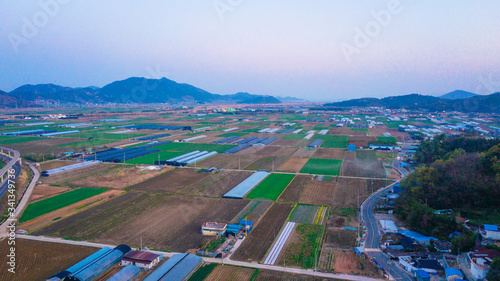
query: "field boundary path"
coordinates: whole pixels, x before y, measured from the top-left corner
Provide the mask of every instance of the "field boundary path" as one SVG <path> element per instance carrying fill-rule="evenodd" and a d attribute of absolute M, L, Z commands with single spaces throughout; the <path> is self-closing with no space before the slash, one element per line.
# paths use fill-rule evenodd
<path fill-rule="evenodd" d="M 380 279 L 354 275 L 329 273 L 317 272 L 311 269 L 307 270 L 305 269 L 291 268 L 253 263 L 212 258 L 202 257 L 205 262 L 210 263 L 216 263 L 228 265 L 252 268 L 261 269 L 284 272 L 288 273 L 306 275 L 327 278 L 335 278 L 344 280 L 361 281 L 367 281 L 386 280 L 384 279 Z M 83 246 L 98 248 L 108 247 L 113 248 L 117 246 L 112 245 L 83 241 L 75 241 L 41 236 L 21 235 L 17 235 L 16 238 L 53 243 L 59 243 L 72 245 Z M 149 250 L 149 251 L 166 257 L 170 257 L 178 253 L 174 252 L 166 252 Z"/>
<path fill-rule="evenodd" d="M 360 214 L 366 228 L 366 234 L 364 242 L 364 248 L 366 253 L 376 261 L 389 274 L 389 278 L 392 279 L 407 281 L 414 280 L 409 273 L 399 267 L 395 264 L 391 262 L 388 256 L 379 250 L 375 250 L 379 248 L 381 230 L 374 215 L 374 209 L 379 195 L 388 193 L 393 185 L 401 181 L 397 181 L 377 191 L 369 196 L 362 204 L 360 208 Z M 402 148 L 392 165 L 402 176 L 402 180 L 407 176 L 409 172 L 401 168 L 401 164 L 400 159 L 403 159 L 409 144 L 405 142 Z"/>

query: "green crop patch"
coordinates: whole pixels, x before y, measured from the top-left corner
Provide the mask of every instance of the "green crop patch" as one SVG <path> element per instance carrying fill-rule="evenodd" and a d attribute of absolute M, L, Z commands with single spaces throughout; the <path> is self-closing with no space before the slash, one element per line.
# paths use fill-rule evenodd
<path fill-rule="evenodd" d="M 252 199 L 259 198 L 272 200 L 276 200 L 281 194 L 293 179 L 295 175 L 289 174 L 271 174 L 265 179 L 247 195 L 247 198 Z"/>
<path fill-rule="evenodd" d="M 242 132 L 227 132 L 229 133 L 224 133 L 216 136 L 219 137 L 228 137 L 235 136 L 242 137 L 249 134 L 250 133 Z"/>
<path fill-rule="evenodd" d="M 387 144 L 391 144 L 396 145 L 397 141 L 397 139 L 396 138 L 391 136 L 392 137 L 388 137 L 378 136 L 377 138 L 376 136 L 377 142 Z"/>
<path fill-rule="evenodd" d="M 351 131 L 367 132 L 368 132 L 368 129 L 366 128 L 352 128 Z"/>
<path fill-rule="evenodd" d="M 328 159 L 322 159 L 312 158 L 308 160 L 308 161 L 301 170 L 300 172 L 303 173 L 322 175 L 339 176 L 342 164 L 342 160 Z"/>
<path fill-rule="evenodd" d="M 288 220 L 292 222 L 301 223 L 314 224 L 315 220 L 316 220 L 317 214 L 321 206 L 311 205 L 302 204 L 298 204 L 293 210 Z"/>
<path fill-rule="evenodd" d="M 300 140 L 304 138 L 306 136 L 303 134 L 289 134 L 285 135 L 281 138 L 283 139 Z"/>
<path fill-rule="evenodd" d="M 23 213 L 20 219 L 21 223 L 35 218 L 48 213 L 70 205 L 91 197 L 102 193 L 108 190 L 106 189 L 81 188 L 72 191 L 29 204 L 26 209 Z"/>
<path fill-rule="evenodd" d="M 313 140 L 320 139 L 324 140 L 322 144 L 321 143 L 321 147 L 326 148 L 338 148 L 345 149 L 347 146 L 349 140 L 349 136 L 341 135 L 316 135 L 313 139 Z"/>
<path fill-rule="evenodd" d="M 5 145 L 9 144 L 13 144 L 29 142 L 39 140 L 45 139 L 47 138 L 28 136 L 1 136 L 0 139 L 0 143 Z"/>

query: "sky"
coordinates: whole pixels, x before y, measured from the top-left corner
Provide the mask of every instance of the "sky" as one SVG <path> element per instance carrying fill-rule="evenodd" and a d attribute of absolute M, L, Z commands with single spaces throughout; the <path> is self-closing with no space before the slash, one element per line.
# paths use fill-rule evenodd
<path fill-rule="evenodd" d="M 181 83 L 187 83 L 216 94 L 232 94 L 242 91 L 260 95 L 291 96 L 316 101 L 333 101 L 364 97 L 381 97 L 414 93 L 440 95 L 458 89 L 484 94 L 500 90 L 500 5 L 495 1 L 440 0 L 360 0 L 356 1 L 322 0 L 299 1 L 295 0 L 188 0 L 184 1 L 156 0 L 143 1 L 117 0 L 98 1 L 56 0 L 22 1 L 0 0 L 0 90 L 10 91 L 22 85 L 52 83 L 69 87 L 103 86 L 117 80 L 123 80 L 129 77 L 168 78 Z"/>

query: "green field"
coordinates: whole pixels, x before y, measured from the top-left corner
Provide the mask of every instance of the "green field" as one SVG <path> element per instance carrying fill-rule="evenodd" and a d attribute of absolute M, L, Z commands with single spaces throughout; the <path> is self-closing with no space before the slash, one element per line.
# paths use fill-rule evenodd
<path fill-rule="evenodd" d="M 378 157 L 377 156 L 376 151 L 372 150 L 356 150 L 355 155 L 356 153 L 356 158 L 357 160 L 366 161 L 378 161 Z"/>
<path fill-rule="evenodd" d="M 199 268 L 188 280 L 189 281 L 202 281 L 209 276 L 212 271 L 219 265 L 215 263 L 210 263 L 212 264 L 206 264 Z"/>
<path fill-rule="evenodd" d="M 264 199 L 275 200 L 280 196 L 283 191 L 293 179 L 295 175 L 287 174 L 271 174 L 249 193 L 246 197 L 250 199 L 260 198 Z"/>
<path fill-rule="evenodd" d="M 314 224 L 315 221 L 317 216 L 317 212 L 318 212 L 321 206 L 310 205 L 302 204 L 298 204 L 293 210 L 288 220 L 292 222 Z"/>
<path fill-rule="evenodd" d="M 10 144 L 14 144 L 27 142 L 45 139 L 48 139 L 46 138 L 41 137 L 25 136 L 0 136 L 0 144 L 4 144 L 5 145 Z"/>
<path fill-rule="evenodd" d="M 287 266 L 295 266 L 305 268 L 305 269 L 314 268 L 320 255 L 320 251 L 325 227 L 321 225 L 309 224 L 298 224 L 295 229 L 296 232 L 299 237 L 298 242 L 293 242 L 285 249 L 284 253 L 285 257 L 283 261 L 280 262 L 280 266 L 285 260 Z"/>
<path fill-rule="evenodd" d="M 368 129 L 366 128 L 352 128 L 351 131 L 357 131 L 368 132 Z"/>
<path fill-rule="evenodd" d="M 346 148 L 349 140 L 349 136 L 339 135 L 317 135 L 312 139 L 314 140 L 319 139 L 323 139 L 324 141 L 321 145 L 322 148 L 339 148 L 343 149 Z"/>
<path fill-rule="evenodd" d="M 45 214 L 56 210 L 70 205 L 91 197 L 102 193 L 106 191 L 105 189 L 81 188 L 72 191 L 29 204 L 23 213 L 20 219 L 21 223 L 32 219 Z"/>
<path fill-rule="evenodd" d="M 226 137 L 235 136 L 242 137 L 249 134 L 250 133 L 242 132 L 226 132 L 228 133 L 224 133 L 216 136 L 219 137 L 224 137 L 222 138 Z"/>
<path fill-rule="evenodd" d="M 136 158 L 132 159 L 126 161 L 127 164 L 139 164 L 154 165 L 154 162 L 160 160 L 160 161 L 164 161 L 181 155 L 185 154 L 185 152 L 173 151 L 159 151 L 161 152 L 154 153 Z M 160 154 L 160 157 L 158 157 L 158 154 Z"/>
<path fill-rule="evenodd" d="M 396 145 L 397 141 L 397 139 L 396 138 L 391 136 L 392 137 L 377 136 L 376 138 L 378 143 L 379 142 L 388 144 L 392 144 Z"/>
<path fill-rule="evenodd" d="M 92 140 L 90 140 L 78 141 L 65 144 L 58 145 L 58 146 L 65 147 L 73 147 L 77 148 L 92 147 L 104 145 L 110 143 L 117 142 L 113 140 L 94 139 Z"/>
<path fill-rule="evenodd" d="M 305 173 L 321 175 L 339 176 L 342 164 L 342 160 L 326 159 L 320 159 L 312 158 L 308 160 L 308 161 L 301 170 L 300 173 Z"/>

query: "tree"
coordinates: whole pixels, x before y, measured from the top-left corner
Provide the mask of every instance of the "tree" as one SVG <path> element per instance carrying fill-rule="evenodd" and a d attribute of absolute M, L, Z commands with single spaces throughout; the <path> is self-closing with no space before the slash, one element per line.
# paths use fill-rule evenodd
<path fill-rule="evenodd" d="M 500 281 L 500 257 L 496 257 L 490 265 L 490 269 L 486 276 L 486 279 L 489 281 Z"/>

